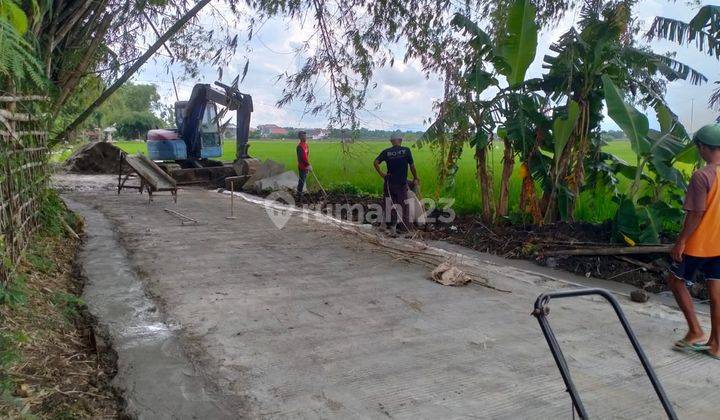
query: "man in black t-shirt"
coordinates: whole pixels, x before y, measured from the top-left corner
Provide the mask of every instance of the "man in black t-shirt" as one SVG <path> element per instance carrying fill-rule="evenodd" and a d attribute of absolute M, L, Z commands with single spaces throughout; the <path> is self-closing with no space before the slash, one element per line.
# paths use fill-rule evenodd
<path fill-rule="evenodd" d="M 401 146 L 402 138 L 400 134 L 393 134 L 390 140 L 392 147 L 383 150 L 374 161 L 374 166 L 377 172 L 384 180 L 385 213 L 383 216 L 382 224 L 391 222 L 391 228 L 399 219 L 403 222 L 397 227 L 401 230 L 405 230 L 410 229 L 412 225 L 409 219 L 409 209 L 407 201 L 408 184 L 407 175 L 408 166 L 413 176 L 413 181 L 417 186 L 419 182 L 411 151 L 409 148 Z M 380 166 L 381 162 L 385 162 L 387 171 L 383 172 Z"/>

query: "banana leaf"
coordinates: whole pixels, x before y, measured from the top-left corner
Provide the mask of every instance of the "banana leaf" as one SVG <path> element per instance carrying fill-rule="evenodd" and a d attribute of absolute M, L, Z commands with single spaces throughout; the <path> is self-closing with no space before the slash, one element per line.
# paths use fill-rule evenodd
<path fill-rule="evenodd" d="M 536 9 L 530 0 L 517 0 L 509 9 L 507 21 L 507 33 L 501 39 L 497 54 L 507 63 L 507 69 L 503 72 L 506 77 L 510 86 L 516 86 L 524 81 L 527 69 L 534 60 L 537 48 L 537 36 L 538 28 L 535 21 L 536 15 Z"/>

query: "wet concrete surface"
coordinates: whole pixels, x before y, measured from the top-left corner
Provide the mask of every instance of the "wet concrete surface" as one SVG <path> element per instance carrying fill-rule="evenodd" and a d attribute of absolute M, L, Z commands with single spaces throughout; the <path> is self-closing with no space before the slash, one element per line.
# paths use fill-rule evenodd
<path fill-rule="evenodd" d="M 185 361 L 192 361 L 208 390 L 217 387 L 218 393 L 204 392 L 235 417 L 282 418 L 571 418 L 570 402 L 536 320 L 529 315 L 537 295 L 569 285 L 505 260 L 487 261 L 487 272 L 498 286 L 513 290 L 508 294 L 473 285 L 460 288 L 443 287 L 428 280 L 428 268 L 411 260 L 397 260 L 373 245 L 326 225 L 293 216 L 282 230 L 275 228 L 263 207 L 236 199 L 235 220 L 227 220 L 228 197 L 212 191 L 182 190 L 176 206 L 169 197 L 156 197 L 152 204 L 136 193 L 116 194 L 108 190 L 74 191 L 69 178 L 64 196 L 78 203 L 80 214 L 102 212 L 127 252 L 127 266 L 102 271 L 107 278 L 127 271 L 135 273 L 175 329 Z M 663 418 L 662 409 L 611 308 L 598 298 L 552 302 L 550 318 L 590 416 L 598 418 Z M 720 363 L 707 357 L 672 352 L 669 345 L 683 334 L 684 323 L 678 311 L 655 300 L 639 305 L 621 297 L 621 303 L 680 418 L 716 418 L 719 406 Z M 121 373 L 139 386 L 172 388 L 171 371 L 146 377 L 127 364 L 121 364 Z M 102 300 L 87 296 L 93 312 L 125 301 L 126 289 Z M 184 225 L 162 209 L 170 208 L 200 221 L 199 225 Z M 155 413 L 183 417 L 184 411 L 158 402 Z M 222 417 L 227 412 L 205 412 L 205 418 Z M 87 242 L 90 255 L 103 244 Z M 87 233 L 93 236 L 97 225 L 88 222 Z M 120 349 L 125 341 L 120 330 L 116 332 Z"/>
<path fill-rule="evenodd" d="M 78 256 L 86 282 L 83 298 L 102 329 L 108 334 L 118 358 L 118 372 L 112 384 L 120 389 L 126 401 L 125 413 L 135 418 L 146 419 L 179 418 L 235 418 L 241 411 L 242 403 L 219 396 L 213 386 L 194 367 L 187 358 L 174 329 L 166 323 L 154 302 L 146 295 L 142 283 L 134 272 L 111 224 L 100 212 L 88 206 L 66 199 L 69 208 L 84 216 L 86 231 L 83 245 Z"/>

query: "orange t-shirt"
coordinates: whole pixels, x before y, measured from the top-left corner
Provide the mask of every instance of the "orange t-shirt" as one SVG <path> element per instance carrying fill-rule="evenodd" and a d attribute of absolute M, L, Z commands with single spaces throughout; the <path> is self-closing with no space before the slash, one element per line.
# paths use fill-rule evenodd
<path fill-rule="evenodd" d="M 694 173 L 691 179 L 686 196 L 684 207 L 686 211 L 704 211 L 700 224 L 687 241 L 684 253 L 695 257 L 720 257 L 720 165 L 709 164 Z"/>

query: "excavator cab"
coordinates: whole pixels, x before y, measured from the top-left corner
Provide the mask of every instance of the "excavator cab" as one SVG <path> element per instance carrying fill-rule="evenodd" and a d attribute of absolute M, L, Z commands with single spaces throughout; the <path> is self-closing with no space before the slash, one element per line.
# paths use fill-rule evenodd
<path fill-rule="evenodd" d="M 193 110 L 187 108 L 189 101 L 179 101 L 175 103 L 175 116 L 177 131 L 179 133 L 184 133 L 191 141 L 195 136 L 199 141 L 199 145 L 191 156 L 197 159 L 205 159 L 218 158 L 222 156 L 222 144 L 216 104 L 211 102 L 205 103 L 202 112 L 202 117 L 196 122 L 188 121 L 187 124 L 194 124 L 185 131 L 185 125 L 188 118 L 185 113 L 193 114 Z M 187 149 L 190 145 L 183 141 Z M 197 132 L 196 136 L 192 132 Z M 176 158 L 171 160 L 181 160 Z"/>
<path fill-rule="evenodd" d="M 222 162 L 211 160 L 222 156 L 222 142 L 218 115 L 217 104 L 237 112 L 237 130 L 236 137 L 237 145 L 236 160 L 250 158 L 247 154 L 250 116 L 253 109 L 251 96 L 239 92 L 236 87 L 215 82 L 222 90 L 207 84 L 195 84 L 189 101 L 179 101 L 175 103 L 176 130 L 149 130 L 147 140 L 148 158 L 157 161 L 172 161 L 184 168 L 196 168 L 220 166 Z"/>

